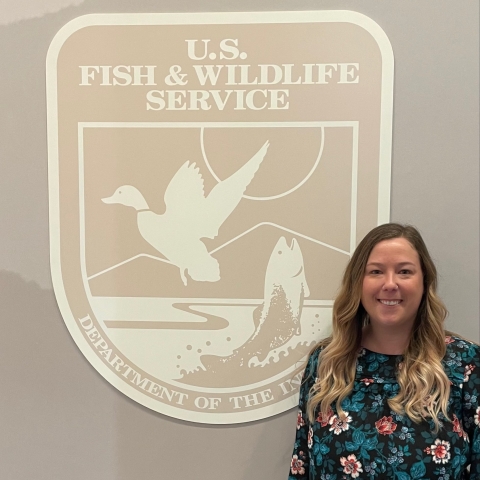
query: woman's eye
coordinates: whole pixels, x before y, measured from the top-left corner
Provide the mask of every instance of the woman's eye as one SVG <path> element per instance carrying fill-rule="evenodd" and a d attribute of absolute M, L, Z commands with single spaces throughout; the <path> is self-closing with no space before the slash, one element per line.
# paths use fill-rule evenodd
<path fill-rule="evenodd" d="M 400 271 L 400 274 L 404 275 L 408 275 L 412 273 L 411 270 L 405 269 L 404 269 Z"/>
<path fill-rule="evenodd" d="M 370 274 L 375 275 L 377 275 L 381 273 L 381 271 L 379 270 L 372 270 L 371 269 Z"/>

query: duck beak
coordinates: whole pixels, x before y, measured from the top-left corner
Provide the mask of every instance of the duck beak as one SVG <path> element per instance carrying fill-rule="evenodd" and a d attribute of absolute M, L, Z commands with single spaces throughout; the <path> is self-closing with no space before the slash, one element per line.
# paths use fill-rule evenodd
<path fill-rule="evenodd" d="M 116 203 L 116 199 L 115 201 L 114 196 L 113 194 L 112 196 L 100 199 L 103 200 L 101 201 L 107 204 L 111 204 Z"/>

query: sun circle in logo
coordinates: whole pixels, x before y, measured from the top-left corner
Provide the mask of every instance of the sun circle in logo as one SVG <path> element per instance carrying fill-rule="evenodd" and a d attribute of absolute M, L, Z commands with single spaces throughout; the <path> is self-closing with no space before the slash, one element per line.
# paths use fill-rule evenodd
<path fill-rule="evenodd" d="M 204 161 L 208 169 L 218 183 L 228 177 L 232 166 L 245 158 L 249 158 L 254 151 L 267 140 L 269 152 L 262 163 L 262 168 L 256 173 L 255 178 L 242 198 L 260 201 L 279 199 L 296 191 L 306 183 L 317 169 L 321 160 L 324 146 L 324 127 L 301 128 L 283 125 L 279 126 L 250 128 L 201 128 L 201 148 Z M 289 162 L 283 162 L 278 159 L 288 157 L 296 160 Z M 225 161 L 225 155 L 229 155 L 228 162 Z"/>

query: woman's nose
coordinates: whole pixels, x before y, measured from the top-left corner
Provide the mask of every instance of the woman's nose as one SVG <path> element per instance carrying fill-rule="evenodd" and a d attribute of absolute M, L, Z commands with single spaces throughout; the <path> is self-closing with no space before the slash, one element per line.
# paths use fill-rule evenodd
<path fill-rule="evenodd" d="M 398 289 L 398 285 L 394 274 L 386 274 L 385 279 L 385 281 L 383 287 L 384 290 L 394 290 Z"/>

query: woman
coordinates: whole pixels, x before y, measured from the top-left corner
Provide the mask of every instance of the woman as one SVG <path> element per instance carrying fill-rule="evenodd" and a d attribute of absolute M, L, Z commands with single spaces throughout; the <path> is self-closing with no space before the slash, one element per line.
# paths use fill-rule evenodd
<path fill-rule="evenodd" d="M 398 480 L 419 479 L 455 480 L 460 479 L 480 479 L 480 347 L 444 331 L 444 322 L 447 312 L 436 293 L 437 281 L 436 268 L 419 233 L 414 227 L 388 223 L 375 228 L 359 244 L 346 269 L 339 294 L 334 303 L 332 335 L 317 346 L 309 357 L 301 390 L 296 439 L 291 466 L 289 480 L 386 479 Z"/>

